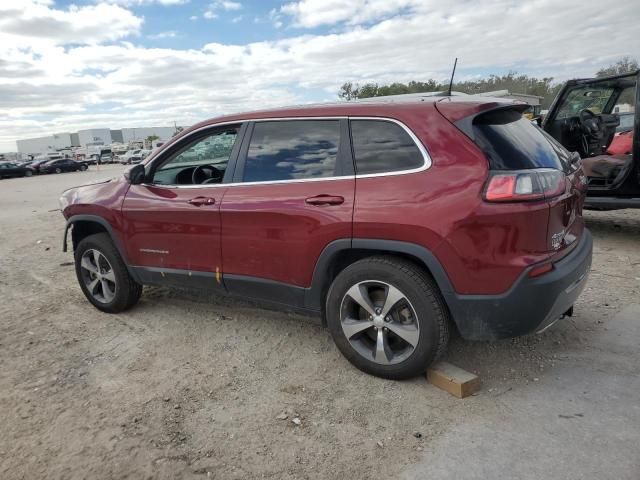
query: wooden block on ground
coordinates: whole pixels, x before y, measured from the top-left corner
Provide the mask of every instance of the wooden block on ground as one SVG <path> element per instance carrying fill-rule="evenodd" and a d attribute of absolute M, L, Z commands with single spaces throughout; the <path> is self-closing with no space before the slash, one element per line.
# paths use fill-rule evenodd
<path fill-rule="evenodd" d="M 478 390 L 480 385 L 480 381 L 479 377 L 471 373 L 446 362 L 440 362 L 427 369 L 427 380 L 433 385 L 446 391 L 459 398 L 465 398 Z"/>

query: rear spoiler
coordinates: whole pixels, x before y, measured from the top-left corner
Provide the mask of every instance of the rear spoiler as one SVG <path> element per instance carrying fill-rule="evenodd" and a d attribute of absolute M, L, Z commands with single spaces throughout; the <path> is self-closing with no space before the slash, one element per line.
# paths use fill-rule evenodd
<path fill-rule="evenodd" d="M 436 109 L 448 120 L 472 140 L 475 141 L 473 125 L 474 120 L 479 116 L 493 111 L 506 110 L 515 110 L 522 113 L 528 109 L 530 105 L 523 102 L 501 102 L 495 101 L 495 102 L 472 104 L 466 109 L 461 109 L 458 104 L 454 109 L 453 104 L 441 101 L 435 103 Z"/>

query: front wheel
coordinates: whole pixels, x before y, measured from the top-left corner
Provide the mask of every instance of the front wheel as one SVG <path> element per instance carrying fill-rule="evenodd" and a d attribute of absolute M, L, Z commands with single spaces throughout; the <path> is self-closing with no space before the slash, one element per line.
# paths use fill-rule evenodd
<path fill-rule="evenodd" d="M 62 169 L 58 167 L 55 169 L 55 173 L 58 174 L 62 173 Z"/>
<path fill-rule="evenodd" d="M 437 286 L 427 273 L 410 262 L 393 257 L 380 256 L 367 258 L 354 263 L 342 271 L 335 279 L 328 292 L 326 302 L 326 319 L 329 330 L 338 348 L 349 361 L 358 368 L 373 375 L 390 379 L 405 379 L 424 373 L 428 366 L 443 355 L 449 338 L 448 321 L 448 312 Z"/>
<path fill-rule="evenodd" d="M 108 313 L 117 313 L 129 309 L 138 302 L 142 292 L 142 286 L 131 277 L 120 255 L 107 233 L 100 233 L 86 237 L 79 242 L 74 253 L 76 274 L 82 290 L 88 300 L 98 309 Z"/>
<path fill-rule="evenodd" d="M 83 164 L 84 165 L 80 165 L 79 170 L 81 171 L 85 171 L 87 170 L 87 166 Z"/>

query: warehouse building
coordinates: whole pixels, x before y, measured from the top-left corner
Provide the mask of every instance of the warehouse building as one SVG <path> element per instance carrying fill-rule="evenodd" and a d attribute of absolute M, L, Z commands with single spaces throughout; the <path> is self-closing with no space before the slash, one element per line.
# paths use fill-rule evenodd
<path fill-rule="evenodd" d="M 41 155 L 75 147 L 84 147 L 100 145 L 109 145 L 113 143 L 125 144 L 142 141 L 151 136 L 158 136 L 160 141 L 165 141 L 171 138 L 177 130 L 173 127 L 144 127 L 140 128 L 126 128 L 114 130 L 106 128 L 90 129 L 81 130 L 75 133 L 61 133 L 43 137 L 20 140 L 16 141 L 18 153 L 32 155 Z"/>
<path fill-rule="evenodd" d="M 65 132 L 43 137 L 21 140 L 16 141 L 18 152 L 26 154 L 44 154 L 58 151 L 69 148 L 73 146 L 72 136 L 73 134 Z"/>
<path fill-rule="evenodd" d="M 103 128 L 101 129 L 92 129 L 82 130 L 78 131 L 79 144 L 76 146 L 84 147 L 96 145 L 109 145 L 113 143 L 111 135 L 111 130 L 107 128 Z"/>

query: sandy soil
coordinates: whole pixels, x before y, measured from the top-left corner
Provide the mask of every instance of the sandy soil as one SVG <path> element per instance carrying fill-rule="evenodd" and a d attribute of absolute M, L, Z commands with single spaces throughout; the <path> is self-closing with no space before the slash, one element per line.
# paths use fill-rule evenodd
<path fill-rule="evenodd" d="M 0 478 L 275 478 L 394 478 L 411 471 L 428 474 L 430 466 L 424 462 L 440 439 L 471 418 L 501 419 L 512 410 L 518 394 L 538 390 L 552 407 L 557 387 L 544 384 L 564 365 L 599 362 L 603 352 L 591 344 L 595 334 L 604 332 L 620 310 L 640 300 L 640 211 L 590 212 L 586 215 L 596 241 L 593 268 L 587 289 L 576 306 L 576 315 L 543 334 L 507 341 L 474 343 L 453 339 L 447 360 L 480 374 L 484 386 L 478 395 L 460 401 L 427 384 L 423 377 L 405 382 L 386 381 L 357 372 L 339 353 L 317 318 L 262 309 L 245 302 L 174 290 L 146 288 L 139 306 L 122 315 L 106 315 L 88 304 L 76 283 L 71 254 L 60 251 L 63 220 L 56 201 L 62 189 L 107 174 L 102 170 L 0 182 Z M 637 375 L 638 356 L 601 367 Z M 629 426 L 640 440 L 637 402 L 622 395 L 620 401 L 629 402 Z M 618 479 L 640 472 L 637 457 L 618 462 Z M 593 478 L 578 468 L 569 468 L 567 478 Z M 594 427 L 607 436 L 606 418 L 594 419 Z M 619 448 L 613 431 L 610 447 L 625 454 L 625 442 Z M 120 167 L 106 167 L 112 173 L 119 173 Z M 487 426 L 486 439 L 491 439 L 491 428 Z"/>

